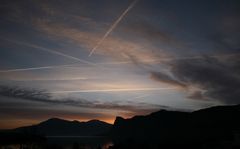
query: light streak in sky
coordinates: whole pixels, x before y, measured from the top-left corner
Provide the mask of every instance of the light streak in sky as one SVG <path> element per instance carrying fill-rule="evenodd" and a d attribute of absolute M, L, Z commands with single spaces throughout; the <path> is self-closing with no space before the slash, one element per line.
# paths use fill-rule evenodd
<path fill-rule="evenodd" d="M 17 41 L 10 40 L 8 39 L 4 39 L 10 42 L 22 45 L 33 48 L 39 50 L 54 54 L 60 56 L 65 57 L 69 59 L 70 59 L 86 64 L 92 65 L 96 65 L 96 64 L 82 59 L 66 54 L 52 49 L 46 48 L 36 45 L 28 43 L 21 42 Z"/>
<path fill-rule="evenodd" d="M 145 95 L 137 96 L 133 98 L 131 98 L 131 100 L 144 98 L 149 96 L 151 95 L 146 94 Z"/>
<path fill-rule="evenodd" d="M 48 66 L 36 67 L 24 68 L 14 69 L 0 70 L 0 73 L 9 72 L 13 72 L 26 71 L 35 70 L 48 69 L 52 69 L 64 67 L 78 66 L 79 64 L 77 63 L 73 63 L 75 64 L 63 65 L 56 65 Z M 142 62 L 151 63 L 152 63 L 156 64 L 164 61 L 181 60 L 189 60 L 200 59 L 204 59 L 204 57 L 202 56 L 194 56 L 190 57 L 182 57 L 164 58 L 149 60 L 142 60 Z M 131 61 L 117 61 L 115 62 L 110 62 L 96 63 L 92 66 L 110 65 L 114 65 L 129 64 L 133 62 Z M 235 56 L 240 55 L 240 54 L 234 53 L 235 54 L 231 54 L 215 55 L 211 55 L 207 57 L 218 58 L 223 58 Z"/>
<path fill-rule="evenodd" d="M 40 50 L 55 54 L 55 55 L 59 55 L 73 60 L 83 63 L 91 65 L 96 65 L 93 63 L 82 59 L 72 56 L 68 55 L 64 53 L 50 49 L 45 48 L 38 46 L 33 45 L 32 47 L 33 47 Z"/>
<path fill-rule="evenodd" d="M 97 43 L 93 48 L 89 54 L 89 57 L 93 54 L 96 49 L 101 45 L 108 36 L 116 27 L 119 23 L 124 17 L 134 6 L 138 1 L 139 0 L 134 0 L 127 8 L 119 17 L 110 27 L 104 35 Z"/>
<path fill-rule="evenodd" d="M 178 88 L 176 87 L 168 87 L 164 88 L 126 88 L 110 89 L 98 89 L 82 90 L 71 90 L 55 91 L 51 91 L 46 93 L 58 94 L 61 93 L 59 94 L 64 93 L 86 93 L 101 92 L 124 92 L 139 91 L 152 91 L 167 90 L 174 90 Z"/>
<path fill-rule="evenodd" d="M 71 64 L 67 65 L 56 65 L 58 66 L 54 65 L 39 67 L 31 67 L 27 68 L 13 69 L 4 70 L 0 70 L 1 73 L 14 72 L 25 71 L 34 70 L 49 69 L 57 68 L 62 67 L 66 67 L 71 66 L 74 64 Z"/>
<path fill-rule="evenodd" d="M 89 78 L 83 77 L 79 77 L 75 78 L 48 78 L 50 79 L 46 78 L 41 78 L 33 79 L 29 78 L 31 79 L 12 79 L 10 80 L 17 81 L 65 81 L 80 80 L 86 80 Z"/>

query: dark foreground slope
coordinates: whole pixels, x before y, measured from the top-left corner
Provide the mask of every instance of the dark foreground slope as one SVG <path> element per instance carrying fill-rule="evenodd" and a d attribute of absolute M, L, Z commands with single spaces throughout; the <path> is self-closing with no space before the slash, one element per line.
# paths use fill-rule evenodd
<path fill-rule="evenodd" d="M 154 144 L 171 146 L 172 145 L 187 145 L 196 144 L 201 145 L 212 144 L 216 145 L 223 146 L 227 144 L 227 146 L 233 146 L 239 143 L 240 125 L 240 106 L 238 105 L 236 106 L 224 106 L 214 107 L 193 112 L 189 113 L 185 112 L 167 111 L 163 110 L 151 114 L 146 116 L 136 116 L 130 119 L 124 119 L 120 117 L 116 118 L 114 125 L 112 129 L 111 134 L 115 143 L 121 143 L 132 142 L 144 144 Z"/>
<path fill-rule="evenodd" d="M 36 134 L 46 136 L 91 136 L 104 135 L 108 132 L 109 132 L 112 126 L 113 125 L 97 120 L 92 120 L 87 122 L 71 121 L 64 120 L 56 118 L 52 118 L 52 119 L 47 120 L 36 125 L 24 127 L 21 127 L 14 130 L 16 132 L 21 132 L 29 134 Z"/>

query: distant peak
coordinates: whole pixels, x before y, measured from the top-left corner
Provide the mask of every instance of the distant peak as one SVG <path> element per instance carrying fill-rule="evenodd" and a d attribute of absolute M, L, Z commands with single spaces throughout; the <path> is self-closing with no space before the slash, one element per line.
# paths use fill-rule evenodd
<path fill-rule="evenodd" d="M 85 123 L 89 123 L 100 124 L 104 124 L 113 125 L 106 122 L 95 119 L 92 120 L 90 120 Z"/>
<path fill-rule="evenodd" d="M 118 117 L 117 115 L 116 120 L 121 119 L 125 119 L 123 117 L 119 116 Z"/>
<path fill-rule="evenodd" d="M 54 117 L 52 118 L 50 118 L 46 121 L 57 120 L 62 120 L 62 119 Z"/>
<path fill-rule="evenodd" d="M 54 118 L 56 117 L 52 118 L 51 118 L 45 121 L 66 121 L 66 120 L 58 118 Z"/>
<path fill-rule="evenodd" d="M 102 122 L 100 120 L 94 119 L 92 120 L 86 121 L 89 122 Z"/>
<path fill-rule="evenodd" d="M 57 118 L 53 117 L 55 118 L 51 118 L 47 120 L 40 123 L 41 124 L 51 123 L 60 122 L 68 122 L 68 121 L 63 119 Z"/>
<path fill-rule="evenodd" d="M 76 120 L 71 121 L 75 123 L 80 123 L 80 121 Z"/>
<path fill-rule="evenodd" d="M 125 120 L 125 119 L 119 116 L 117 116 L 115 120 L 114 125 L 120 122 Z"/>

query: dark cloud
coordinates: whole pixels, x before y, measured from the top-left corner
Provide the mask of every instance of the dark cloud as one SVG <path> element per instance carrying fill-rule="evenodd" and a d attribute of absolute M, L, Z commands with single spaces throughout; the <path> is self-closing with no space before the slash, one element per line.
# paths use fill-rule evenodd
<path fill-rule="evenodd" d="M 0 95 L 3 96 L 16 98 L 18 100 L 25 100 L 29 101 L 38 102 L 55 105 L 66 105 L 70 106 L 87 108 L 100 109 L 106 109 L 115 110 L 128 111 L 132 112 L 137 113 L 140 111 L 156 111 L 160 109 L 167 108 L 169 107 L 167 107 L 159 105 L 155 105 L 139 102 L 141 103 L 131 102 L 132 103 L 126 102 L 103 102 L 99 103 L 98 101 L 82 99 L 80 98 L 65 98 L 57 99 L 55 98 L 50 94 L 45 91 L 41 90 L 31 89 L 27 89 L 16 87 L 0 86 Z M 7 107 L 11 105 L 6 105 Z"/>
<path fill-rule="evenodd" d="M 4 96 L 12 97 L 16 97 L 32 100 L 45 100 L 45 98 L 49 98 L 50 96 L 49 94 L 45 93 L 44 92 L 44 91 L 37 90 L 31 89 L 27 89 L 16 87 L 0 86 L 0 94 Z"/>
<path fill-rule="evenodd" d="M 238 69 L 240 65 L 239 60 L 239 55 L 234 56 L 223 58 L 204 57 L 200 59 L 194 59 L 176 60 L 169 63 L 170 71 L 176 80 L 173 80 L 168 74 L 155 75 L 155 80 L 162 81 L 162 82 L 174 85 L 178 85 L 178 82 L 180 82 L 187 86 L 187 90 L 191 91 L 191 88 L 197 88 L 197 90 L 192 93 L 189 92 L 189 98 L 201 99 L 208 100 L 216 100 L 228 104 L 240 104 L 240 74 Z"/>
<path fill-rule="evenodd" d="M 195 90 L 197 91 L 193 91 L 191 94 L 190 92 L 188 96 L 187 97 L 187 98 L 197 100 L 208 100 L 208 98 L 203 94 L 206 93 L 202 90 Z"/>
<path fill-rule="evenodd" d="M 68 99 L 58 100 L 53 99 L 53 98 L 50 94 L 43 90 L 29 89 L 22 88 L 16 87 L 0 86 L 0 95 L 4 96 L 17 98 L 31 101 L 40 102 L 56 104 L 60 104 L 73 105 L 78 104 L 80 103 L 73 100 Z"/>
<path fill-rule="evenodd" d="M 151 79 L 165 83 L 174 85 L 175 86 L 185 87 L 187 86 L 183 83 L 175 79 L 171 76 L 163 73 L 161 72 L 151 72 Z"/>

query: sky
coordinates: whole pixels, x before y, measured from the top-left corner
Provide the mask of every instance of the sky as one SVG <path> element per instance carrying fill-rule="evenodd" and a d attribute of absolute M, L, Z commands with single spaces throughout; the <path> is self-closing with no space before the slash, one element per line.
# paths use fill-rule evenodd
<path fill-rule="evenodd" d="M 163 109 L 185 111 L 191 111 L 218 105 L 231 105 L 240 103 L 240 2 L 236 0 L 136 0 L 71 0 L 67 1 L 61 0 L 1 0 L 0 5 L 0 129 L 11 128 L 34 124 L 52 117 L 56 117 L 71 120 L 87 121 L 93 119 L 97 119 L 108 122 L 113 123 L 117 115 L 127 118 L 137 115 L 143 115 Z"/>

